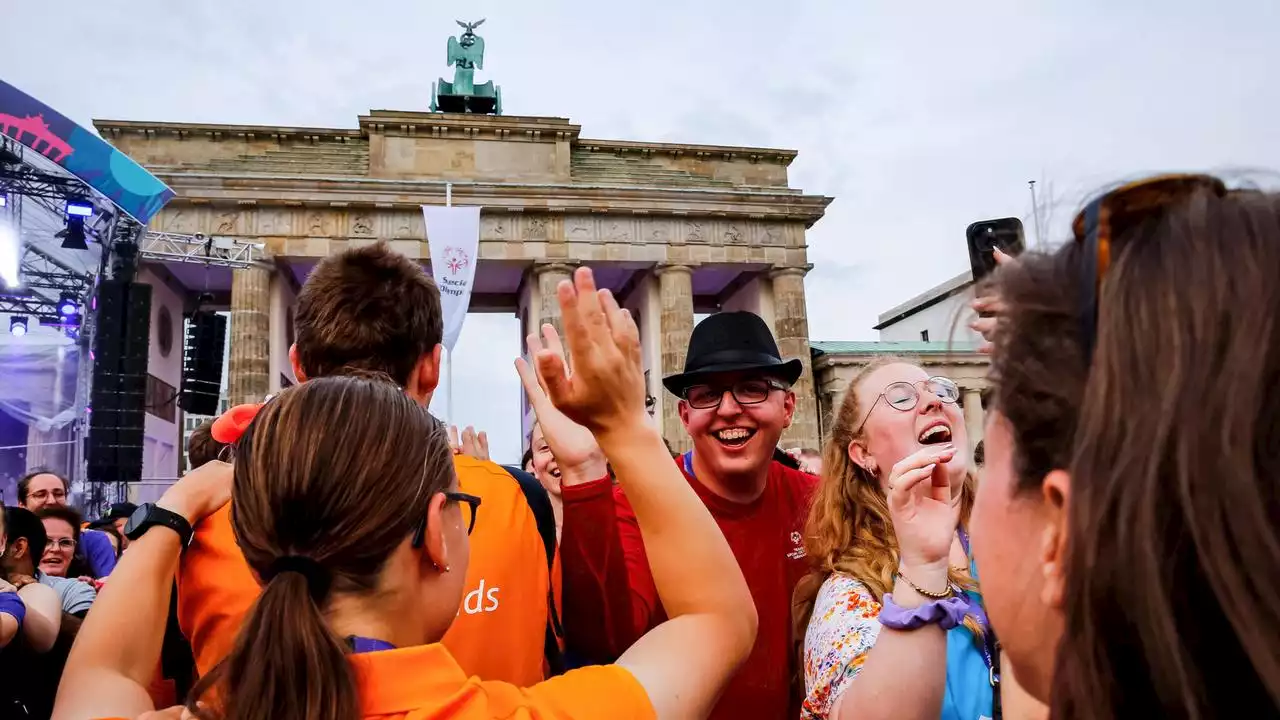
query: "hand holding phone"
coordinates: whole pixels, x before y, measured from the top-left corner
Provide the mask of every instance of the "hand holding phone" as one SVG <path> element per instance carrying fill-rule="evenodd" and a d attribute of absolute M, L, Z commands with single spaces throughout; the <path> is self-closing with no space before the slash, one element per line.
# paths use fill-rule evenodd
<path fill-rule="evenodd" d="M 972 273 L 974 282 L 979 282 L 991 273 L 998 264 L 994 251 L 999 250 L 1008 256 L 1016 256 L 1024 250 L 1024 236 L 1022 222 L 1017 218 L 1003 218 L 972 223 L 966 230 L 966 238 Z"/>

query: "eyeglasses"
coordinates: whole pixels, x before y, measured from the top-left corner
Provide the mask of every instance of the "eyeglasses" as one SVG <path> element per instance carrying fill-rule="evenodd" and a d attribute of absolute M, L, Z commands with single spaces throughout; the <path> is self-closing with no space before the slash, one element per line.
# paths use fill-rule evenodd
<path fill-rule="evenodd" d="M 55 500 L 65 500 L 67 496 L 66 491 L 59 489 L 57 490 L 39 490 L 29 494 L 29 498 L 36 500 L 46 500 L 51 498 Z"/>
<path fill-rule="evenodd" d="M 466 493 L 449 491 L 444 493 L 446 500 L 460 505 L 464 523 L 467 528 L 467 535 L 471 534 L 474 528 L 479 507 L 482 501 L 480 497 Z M 420 548 L 424 545 L 427 522 L 424 514 L 415 529 L 410 543 L 414 549 Z"/>
<path fill-rule="evenodd" d="M 922 384 L 925 390 L 946 404 L 955 404 L 961 395 L 958 386 L 950 379 L 937 376 L 923 381 L 918 381 L 914 383 L 902 381 L 892 383 L 886 386 L 869 408 L 854 434 L 860 433 L 879 401 L 883 399 L 893 408 L 900 411 L 910 411 L 917 406 L 920 396 L 917 386 Z"/>
<path fill-rule="evenodd" d="M 1081 284 L 1081 344 L 1086 361 L 1091 362 L 1097 330 L 1099 291 L 1112 261 L 1122 249 L 1114 246 L 1116 238 L 1125 236 L 1129 231 L 1175 204 L 1184 201 L 1198 191 L 1206 190 L 1220 197 L 1228 193 L 1223 181 L 1211 176 L 1182 174 L 1162 176 L 1124 185 L 1104 194 L 1090 202 L 1074 220 L 1072 226 L 1075 240 L 1085 245 Z"/>
<path fill-rule="evenodd" d="M 782 382 L 772 379 L 750 379 L 738 381 L 727 387 L 704 384 L 691 386 L 684 391 L 684 398 L 693 409 L 709 409 L 719 407 L 726 392 L 731 393 L 735 401 L 740 405 L 752 405 L 764 402 L 773 390 L 786 390 L 787 386 Z"/>
<path fill-rule="evenodd" d="M 59 539 L 50 539 L 46 545 L 46 549 L 57 549 L 61 551 L 74 551 L 77 544 L 74 539 L 64 538 Z"/>

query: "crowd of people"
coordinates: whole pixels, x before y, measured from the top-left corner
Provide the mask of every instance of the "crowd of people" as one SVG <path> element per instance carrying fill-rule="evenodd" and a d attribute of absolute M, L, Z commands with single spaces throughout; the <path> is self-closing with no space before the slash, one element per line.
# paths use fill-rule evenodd
<path fill-rule="evenodd" d="M 260 404 L 235 407 L 192 436 L 192 470 L 153 504 L 119 508 L 87 526 L 67 504 L 67 482 L 47 472 L 23 479 L 18 507 L 6 508 L 0 610 L 3 717 L 342 720 L 357 718 L 993 718 L 1274 717 L 1280 714 L 1280 460 L 1280 194 L 1230 188 L 1211 176 L 1164 176 L 1117 187 L 1085 205 L 1065 245 L 1000 261 L 975 304 L 992 365 L 981 458 L 970 446 L 955 384 L 910 358 L 882 358 L 860 369 L 833 413 L 822 452 L 778 446 L 793 417 L 801 360 L 782 357 L 766 322 L 749 312 L 718 312 L 694 327 L 682 372 L 664 378 L 693 450 L 673 455 L 651 414 L 635 321 L 584 267 L 557 288 L 563 329 L 546 325 L 527 338 L 528 359 L 514 364 L 537 420 L 521 467 L 490 462 L 483 434 L 448 429 L 425 410 L 440 379 L 440 293 L 419 265 L 381 244 L 346 251 L 320 262 L 299 294 L 292 362 L 299 384 Z"/>

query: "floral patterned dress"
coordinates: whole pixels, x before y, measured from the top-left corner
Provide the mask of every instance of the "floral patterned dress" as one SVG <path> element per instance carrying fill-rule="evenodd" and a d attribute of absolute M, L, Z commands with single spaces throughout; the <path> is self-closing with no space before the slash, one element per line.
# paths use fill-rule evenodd
<path fill-rule="evenodd" d="M 801 720 L 828 720 L 834 702 L 848 687 L 861 670 L 881 628 L 878 618 L 881 608 L 864 584 L 848 575 L 833 573 L 825 580 L 816 597 L 814 609 L 806 632 L 804 649 L 805 697 L 801 711 Z M 941 720 L 989 720 L 992 715 L 993 686 L 989 682 L 989 670 L 979 643 L 967 627 L 958 626 L 947 632 L 947 673 L 940 716 Z M 974 599 L 981 600 L 976 593 L 970 593 Z"/>
<path fill-rule="evenodd" d="M 861 669 L 869 652 L 875 643 L 881 626 L 878 620 L 881 607 L 862 583 L 847 575 L 833 573 L 824 581 L 816 597 L 813 612 L 805 635 L 804 654 L 805 697 L 801 712 L 801 720 L 826 720 L 835 699 L 841 695 Z"/>

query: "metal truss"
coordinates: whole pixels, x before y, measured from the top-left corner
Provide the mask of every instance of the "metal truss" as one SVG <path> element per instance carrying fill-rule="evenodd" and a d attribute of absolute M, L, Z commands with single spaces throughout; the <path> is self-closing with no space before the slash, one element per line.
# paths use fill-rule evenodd
<path fill-rule="evenodd" d="M 150 261 L 197 263 L 206 265 L 233 268 L 247 268 L 255 263 L 257 254 L 263 250 L 263 244 L 245 243 L 228 238 L 207 236 L 200 234 L 178 234 L 148 230 L 139 240 L 139 258 Z"/>
<path fill-rule="evenodd" d="M 20 269 L 20 275 L 26 288 L 72 293 L 79 297 L 84 297 L 92 285 L 92 276 L 79 272 L 34 245 L 29 244 L 24 249 Z"/>
<path fill-rule="evenodd" d="M 96 201 L 96 195 L 92 189 L 77 178 L 38 170 L 29 165 L 0 162 L 0 194 L 29 198 L 60 218 L 65 210 L 66 201 L 70 199 L 83 200 L 95 206 L 93 218 L 85 224 L 86 236 L 101 241 L 102 229 L 111 223 L 113 212 Z"/>

